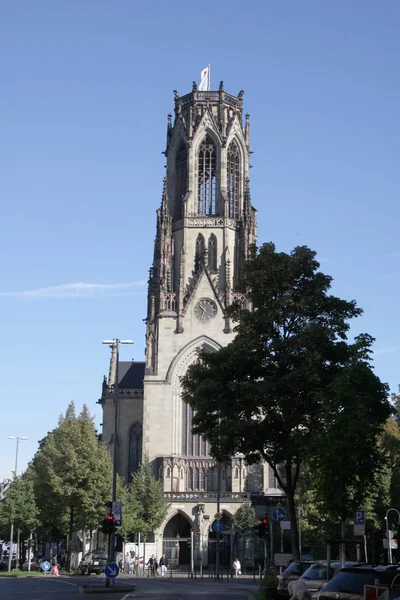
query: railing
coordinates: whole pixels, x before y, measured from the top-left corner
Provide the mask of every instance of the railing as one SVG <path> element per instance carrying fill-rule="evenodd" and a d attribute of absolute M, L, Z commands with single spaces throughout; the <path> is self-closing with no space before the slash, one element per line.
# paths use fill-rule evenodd
<path fill-rule="evenodd" d="M 219 91 L 197 91 L 185 95 L 179 98 L 179 101 L 182 106 L 184 106 L 193 102 L 196 100 L 200 102 L 209 101 L 215 102 L 219 101 Z M 230 94 L 223 92 L 223 101 L 227 104 L 234 107 L 239 106 L 240 100 L 236 97 Z"/>
<path fill-rule="evenodd" d="M 193 491 L 191 492 L 164 492 L 164 496 L 171 501 L 181 501 L 185 500 L 192 501 L 215 502 L 217 501 L 217 492 L 207 491 Z M 220 492 L 220 502 L 251 502 L 251 494 L 243 492 Z"/>

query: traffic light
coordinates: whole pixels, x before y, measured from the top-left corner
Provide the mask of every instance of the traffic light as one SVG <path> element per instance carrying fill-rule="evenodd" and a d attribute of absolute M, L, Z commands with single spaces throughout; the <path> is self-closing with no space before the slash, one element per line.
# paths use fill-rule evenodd
<path fill-rule="evenodd" d="M 115 531 L 115 525 L 114 518 L 112 514 L 108 514 L 104 520 L 103 521 L 102 531 L 106 534 L 109 534 Z"/>
<path fill-rule="evenodd" d="M 257 534 L 260 538 L 264 539 L 269 536 L 268 535 L 268 518 L 264 517 L 261 521 L 258 526 Z"/>
<path fill-rule="evenodd" d="M 191 538 L 187 539 L 187 545 L 190 549 L 191 545 L 191 539 L 189 539 Z"/>

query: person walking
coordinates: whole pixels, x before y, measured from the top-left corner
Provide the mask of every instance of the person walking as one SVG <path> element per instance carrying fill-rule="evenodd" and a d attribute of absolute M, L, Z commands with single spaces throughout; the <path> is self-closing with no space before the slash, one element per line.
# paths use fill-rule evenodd
<path fill-rule="evenodd" d="M 129 552 L 127 552 L 125 558 L 125 571 L 128 575 L 130 572 L 130 563 L 131 561 Z"/>
<path fill-rule="evenodd" d="M 161 575 L 163 578 L 166 574 L 168 565 L 168 559 L 165 554 L 162 554 L 162 556 L 159 563 L 161 568 Z"/>
<path fill-rule="evenodd" d="M 150 558 L 147 564 L 148 567 L 152 577 L 155 577 L 156 567 L 157 562 L 156 559 L 155 555 L 153 554 Z"/>
<path fill-rule="evenodd" d="M 241 564 L 238 558 L 235 558 L 233 564 L 234 575 L 237 579 L 238 575 L 241 575 Z"/>

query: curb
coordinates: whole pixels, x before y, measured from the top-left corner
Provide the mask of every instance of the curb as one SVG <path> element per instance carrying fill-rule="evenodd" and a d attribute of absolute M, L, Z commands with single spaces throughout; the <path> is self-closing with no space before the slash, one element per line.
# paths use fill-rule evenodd
<path fill-rule="evenodd" d="M 135 585 L 119 585 L 107 587 L 99 586 L 91 586 L 79 586 L 78 591 L 78 595 L 103 594 L 122 594 L 124 593 L 129 595 L 131 593 L 135 591 L 136 587 Z"/>

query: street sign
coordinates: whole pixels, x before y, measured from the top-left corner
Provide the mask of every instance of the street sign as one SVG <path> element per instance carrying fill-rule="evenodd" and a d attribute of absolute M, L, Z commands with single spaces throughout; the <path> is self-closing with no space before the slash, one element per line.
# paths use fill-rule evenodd
<path fill-rule="evenodd" d="M 218 532 L 220 533 L 223 529 L 223 525 L 220 520 L 219 522 L 218 519 L 216 522 L 215 520 L 212 526 L 214 531 L 218 533 Z"/>
<path fill-rule="evenodd" d="M 104 571 L 107 578 L 112 579 L 116 578 L 118 576 L 119 572 L 119 568 L 117 564 L 115 563 L 108 563 L 105 568 Z"/>
<path fill-rule="evenodd" d="M 365 511 L 363 510 L 357 510 L 355 514 L 354 523 L 354 536 L 361 536 L 365 535 Z"/>
<path fill-rule="evenodd" d="M 282 530 L 290 530 L 291 528 L 291 522 L 286 520 L 283 520 L 279 523 L 281 523 L 281 526 Z"/>
<path fill-rule="evenodd" d="M 275 507 L 272 512 L 272 516 L 273 520 L 277 522 L 284 521 L 286 516 L 286 510 L 282 507 Z"/>
<path fill-rule="evenodd" d="M 354 525 L 364 525 L 365 523 L 365 511 L 363 510 L 357 510 L 355 514 Z"/>
<path fill-rule="evenodd" d="M 393 549 L 398 549 L 398 540 L 394 539 L 390 539 L 390 548 Z M 383 547 L 384 549 L 388 549 L 388 541 L 387 539 L 383 539 Z"/>
<path fill-rule="evenodd" d="M 288 553 L 275 553 L 274 556 L 274 565 L 277 566 L 286 566 L 290 563 L 289 562 L 293 560 L 293 555 Z"/>
<path fill-rule="evenodd" d="M 379 600 L 388 600 L 389 594 L 389 589 L 388 587 L 369 585 L 364 585 L 364 591 L 363 600 L 377 600 L 379 597 Z"/>
<path fill-rule="evenodd" d="M 220 520 L 222 518 L 222 514 L 217 512 L 214 516 L 214 517 L 216 520 Z"/>
<path fill-rule="evenodd" d="M 44 561 L 41 565 L 41 569 L 44 571 L 46 571 L 50 570 L 51 566 L 49 562 L 48 561 Z"/>

